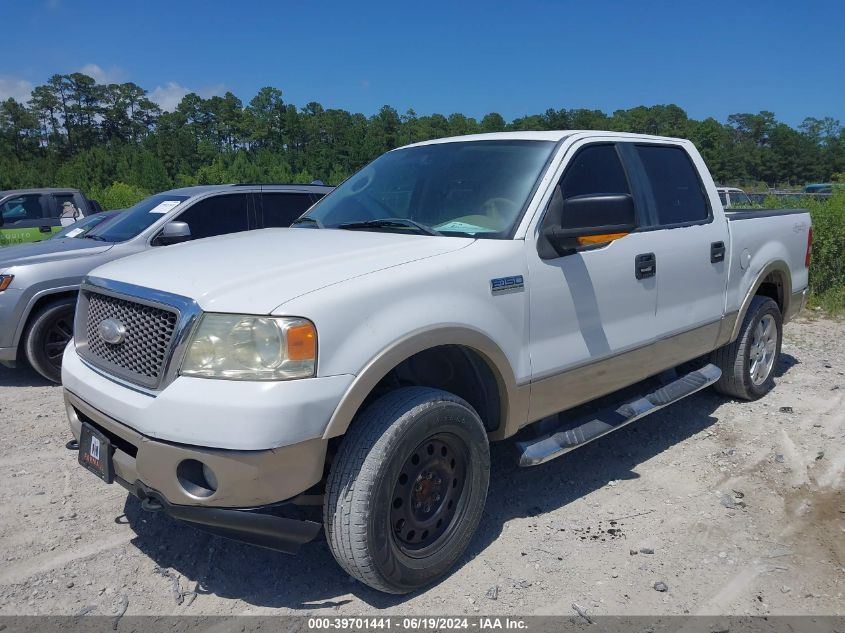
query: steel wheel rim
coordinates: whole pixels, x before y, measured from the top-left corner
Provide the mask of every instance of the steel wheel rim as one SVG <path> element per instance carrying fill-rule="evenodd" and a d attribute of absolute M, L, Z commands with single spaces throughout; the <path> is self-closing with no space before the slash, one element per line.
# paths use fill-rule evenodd
<path fill-rule="evenodd" d="M 777 328 L 774 317 L 770 314 L 764 314 L 753 331 L 749 352 L 749 370 L 752 383 L 756 386 L 762 385 L 769 377 L 773 367 L 777 348 Z"/>
<path fill-rule="evenodd" d="M 451 433 L 442 433 L 431 436 L 421 443 L 411 452 L 397 475 L 390 501 L 390 527 L 393 543 L 406 555 L 417 558 L 426 556 L 440 548 L 451 536 L 459 523 L 464 508 L 470 464 L 468 450 L 464 442 Z"/>
<path fill-rule="evenodd" d="M 42 347 L 45 354 L 51 365 L 57 368 L 61 367 L 62 356 L 65 348 L 72 337 L 73 333 L 73 311 L 68 311 L 60 314 L 52 321 L 47 329 Z"/>

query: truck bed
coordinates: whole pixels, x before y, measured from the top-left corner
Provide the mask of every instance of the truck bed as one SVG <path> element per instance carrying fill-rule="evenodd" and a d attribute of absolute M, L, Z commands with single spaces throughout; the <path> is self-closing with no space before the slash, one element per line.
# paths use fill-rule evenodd
<path fill-rule="evenodd" d="M 808 273 L 805 262 L 811 220 L 807 209 L 754 209 L 726 210 L 731 241 L 731 251 L 726 303 L 726 314 L 730 314 L 740 309 L 743 300 L 761 277 L 775 271 L 771 266 L 770 262 L 781 262 L 783 300 L 793 307 L 800 306 L 800 298 L 793 299 L 792 294 L 801 292 L 807 287 Z M 785 322 L 791 317 L 793 310 L 789 309 L 784 316 Z"/>

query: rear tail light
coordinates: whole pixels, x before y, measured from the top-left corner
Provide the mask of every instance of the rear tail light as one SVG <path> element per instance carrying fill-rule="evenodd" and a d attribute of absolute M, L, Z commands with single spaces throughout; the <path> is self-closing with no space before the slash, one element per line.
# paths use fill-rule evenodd
<path fill-rule="evenodd" d="M 810 267 L 812 253 L 813 233 L 812 227 L 810 227 L 808 234 L 807 244 L 805 256 L 805 267 L 808 268 Z"/>

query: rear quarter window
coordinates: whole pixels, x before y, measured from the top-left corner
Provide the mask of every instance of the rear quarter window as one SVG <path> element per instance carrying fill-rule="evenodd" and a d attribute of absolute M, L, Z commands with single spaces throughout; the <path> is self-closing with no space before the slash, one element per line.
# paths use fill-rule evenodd
<path fill-rule="evenodd" d="M 649 145 L 638 145 L 637 150 L 651 188 L 659 225 L 672 225 L 707 221 L 710 217 L 710 212 L 699 175 L 686 151 L 680 147 Z"/>

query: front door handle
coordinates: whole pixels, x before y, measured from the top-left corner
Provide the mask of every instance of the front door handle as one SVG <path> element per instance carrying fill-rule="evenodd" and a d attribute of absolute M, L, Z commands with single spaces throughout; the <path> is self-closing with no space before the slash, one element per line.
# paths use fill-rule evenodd
<path fill-rule="evenodd" d="M 50 226 L 40 226 L 38 230 L 42 233 L 48 233 L 52 232 L 52 227 Z"/>
<path fill-rule="evenodd" d="M 726 250 L 724 242 L 720 241 L 715 242 L 711 243 L 711 248 L 710 259 L 711 263 L 716 263 L 724 261 L 725 257 Z"/>
<path fill-rule="evenodd" d="M 635 259 L 635 275 L 638 280 L 656 276 L 656 257 L 654 253 L 638 254 Z"/>

